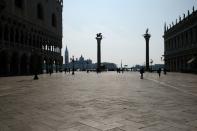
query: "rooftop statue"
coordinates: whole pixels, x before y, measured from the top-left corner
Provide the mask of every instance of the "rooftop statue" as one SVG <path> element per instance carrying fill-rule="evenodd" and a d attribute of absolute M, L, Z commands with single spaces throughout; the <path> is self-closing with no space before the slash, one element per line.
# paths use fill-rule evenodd
<path fill-rule="evenodd" d="M 147 35 L 149 30 L 149 29 L 147 27 L 146 32 Z"/>
<path fill-rule="evenodd" d="M 97 36 L 96 39 L 102 39 L 103 37 L 102 38 L 102 33 L 97 33 L 96 36 Z"/>

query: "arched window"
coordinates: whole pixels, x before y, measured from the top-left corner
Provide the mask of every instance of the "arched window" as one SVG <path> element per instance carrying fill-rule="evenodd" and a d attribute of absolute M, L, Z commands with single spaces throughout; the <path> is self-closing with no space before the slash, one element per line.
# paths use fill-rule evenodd
<path fill-rule="evenodd" d="M 15 42 L 18 43 L 19 41 L 19 30 L 17 28 L 15 31 Z"/>
<path fill-rule="evenodd" d="M 41 20 L 45 19 L 44 18 L 44 12 L 42 4 L 39 3 L 37 6 L 37 18 Z"/>
<path fill-rule="evenodd" d="M 10 41 L 13 42 L 14 42 L 14 30 L 13 26 L 10 30 Z"/>
<path fill-rule="evenodd" d="M 15 6 L 22 9 L 24 6 L 24 0 L 15 0 Z"/>
<path fill-rule="evenodd" d="M 3 29 L 2 31 L 2 26 L 0 22 L 0 42 L 2 39 L 2 33 Z"/>
<path fill-rule="evenodd" d="M 52 25 L 53 27 L 57 27 L 57 19 L 55 14 L 53 12 L 52 17 Z"/>
<path fill-rule="evenodd" d="M 7 41 L 8 41 L 9 37 L 8 39 L 9 35 L 9 30 L 7 24 L 4 28 L 4 40 Z"/>

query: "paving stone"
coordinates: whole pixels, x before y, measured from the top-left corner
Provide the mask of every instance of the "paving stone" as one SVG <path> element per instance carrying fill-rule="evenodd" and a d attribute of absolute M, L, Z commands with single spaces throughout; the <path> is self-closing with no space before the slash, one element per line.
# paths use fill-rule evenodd
<path fill-rule="evenodd" d="M 165 76 L 163 75 L 159 79 L 156 73 L 145 73 L 143 80 L 139 79 L 139 72 L 130 72 L 122 74 L 117 74 L 114 72 L 108 72 L 99 74 L 93 73 L 88 74 L 81 72 L 77 72 L 74 76 L 68 74 L 60 73 L 49 75 L 47 74 L 39 75 L 39 80 L 37 81 L 32 80 L 33 76 L 4 77 L 0 78 L 0 131 L 83 131 L 164 131 L 196 131 L 197 109 L 197 75 L 189 74 L 169 73 Z"/>
<path fill-rule="evenodd" d="M 60 129 L 57 131 L 102 131 L 95 128 L 85 125 L 80 125 L 82 126 L 78 126 L 66 129 Z"/>
<path fill-rule="evenodd" d="M 188 126 L 192 126 L 197 128 L 197 120 L 193 121 L 191 121 L 187 123 Z"/>

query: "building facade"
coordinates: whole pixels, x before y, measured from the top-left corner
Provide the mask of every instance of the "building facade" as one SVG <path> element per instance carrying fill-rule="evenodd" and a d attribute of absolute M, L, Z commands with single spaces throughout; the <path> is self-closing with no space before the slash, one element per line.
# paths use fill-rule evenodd
<path fill-rule="evenodd" d="M 62 16 L 63 0 L 1 0 L 0 3 L 0 76 L 19 75 L 25 75 L 37 73 L 43 73 L 43 69 L 45 68 L 47 73 L 55 64 L 56 68 L 56 71 L 58 71 L 62 64 L 63 58 L 61 55 L 62 41 Z"/>
<path fill-rule="evenodd" d="M 179 17 L 179 19 L 174 23 L 168 26 L 165 25 L 164 30 L 164 54 L 165 60 L 164 58 L 165 64 L 165 69 L 166 67 L 169 71 L 180 72 L 197 72 L 197 11 L 193 8 L 192 12 L 188 11 L 187 15 L 184 14 L 183 17 Z"/>

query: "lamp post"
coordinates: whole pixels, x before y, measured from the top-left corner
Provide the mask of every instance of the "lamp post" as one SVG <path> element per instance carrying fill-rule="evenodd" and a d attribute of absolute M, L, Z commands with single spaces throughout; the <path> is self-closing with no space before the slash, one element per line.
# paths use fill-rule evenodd
<path fill-rule="evenodd" d="M 74 75 L 74 56 L 72 56 L 72 75 Z"/>
<path fill-rule="evenodd" d="M 101 72 L 101 41 L 103 38 L 102 33 L 98 33 L 97 35 L 96 33 L 97 47 L 97 73 Z"/>
<path fill-rule="evenodd" d="M 151 36 L 148 32 L 150 30 L 148 29 L 147 29 L 145 34 L 142 36 L 145 38 L 146 44 L 146 70 L 149 71 L 149 40 Z"/>

